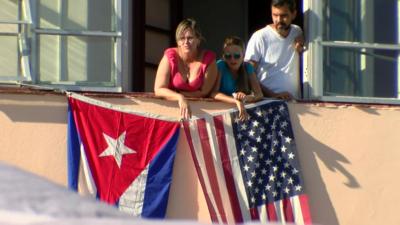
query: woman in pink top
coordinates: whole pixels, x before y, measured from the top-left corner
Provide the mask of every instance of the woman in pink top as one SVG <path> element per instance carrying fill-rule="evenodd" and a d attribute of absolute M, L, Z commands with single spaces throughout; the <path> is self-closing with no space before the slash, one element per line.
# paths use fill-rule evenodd
<path fill-rule="evenodd" d="M 190 107 L 185 97 L 207 97 L 210 93 L 216 81 L 217 75 L 217 69 L 215 61 L 215 53 L 208 50 L 201 50 L 200 47 L 202 36 L 193 19 L 184 19 L 178 26 L 176 32 L 176 37 L 177 47 L 166 49 L 159 65 L 156 76 L 154 90 L 156 96 L 164 97 L 165 99 L 178 101 L 181 119 L 189 119 L 191 115 Z"/>

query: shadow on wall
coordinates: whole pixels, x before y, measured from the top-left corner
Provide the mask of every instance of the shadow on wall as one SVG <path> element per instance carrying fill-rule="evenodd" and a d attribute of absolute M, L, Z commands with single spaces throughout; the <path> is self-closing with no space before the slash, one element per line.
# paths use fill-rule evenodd
<path fill-rule="evenodd" d="M 342 174 L 346 178 L 345 185 L 350 188 L 360 188 L 360 185 L 357 180 L 342 164 L 350 164 L 350 162 L 345 156 L 322 143 L 310 135 L 301 125 L 300 116 L 308 114 L 318 117 L 319 115 L 313 112 L 308 111 L 306 107 L 297 105 L 289 104 L 291 117 L 292 127 L 296 136 L 296 143 L 298 152 L 300 156 L 300 160 L 303 170 L 303 174 L 305 181 L 307 193 L 309 193 L 310 208 L 313 220 L 313 222 L 329 225 L 340 225 L 334 208 L 319 168 L 317 161 L 322 161 L 327 168 L 332 171 L 336 171 Z M 307 146 L 302 146 L 303 143 Z"/>
<path fill-rule="evenodd" d="M 37 95 L 15 94 L 17 95 L 9 94 L 1 94 L 2 96 L 0 100 L 0 113 L 4 113 L 11 121 L 16 122 L 41 123 L 48 123 L 65 124 L 67 123 L 67 119 L 66 115 L 67 111 L 67 99 L 65 96 L 47 95 Z"/>
<path fill-rule="evenodd" d="M 67 101 L 67 96 L 55 94 L 37 94 L 31 93 L 25 94 L 5 94 L 1 93 L 0 106 L 0 113 L 3 113 L 7 118 L 13 122 L 44 123 L 67 124 L 67 116 L 66 116 L 68 108 Z M 155 113 L 175 119 L 179 120 L 179 108 L 176 101 L 169 101 L 144 94 L 139 96 L 133 96 L 120 94 L 116 95 L 109 94 L 109 96 L 105 95 L 89 95 L 87 96 L 107 103 L 113 104 L 128 110 L 142 112 Z M 194 116 L 200 116 L 214 112 L 234 108 L 234 106 L 230 104 L 218 102 L 211 99 L 197 99 L 191 104 L 192 110 Z"/>

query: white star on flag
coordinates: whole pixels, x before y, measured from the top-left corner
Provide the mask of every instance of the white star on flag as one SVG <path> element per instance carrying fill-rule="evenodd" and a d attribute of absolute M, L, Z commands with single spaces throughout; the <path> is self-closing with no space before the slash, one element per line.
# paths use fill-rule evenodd
<path fill-rule="evenodd" d="M 128 147 L 124 144 L 125 141 L 126 131 L 125 131 L 116 139 L 111 138 L 111 137 L 104 133 L 103 134 L 104 137 L 108 145 L 108 147 L 98 156 L 102 157 L 109 156 L 113 156 L 119 168 L 121 167 L 122 156 L 125 154 L 130 154 L 135 153 L 137 152 L 133 150 Z"/>

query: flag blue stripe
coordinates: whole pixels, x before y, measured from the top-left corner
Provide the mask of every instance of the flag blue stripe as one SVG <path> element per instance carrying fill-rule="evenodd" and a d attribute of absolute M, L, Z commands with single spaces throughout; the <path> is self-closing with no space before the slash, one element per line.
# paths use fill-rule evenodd
<path fill-rule="evenodd" d="M 142 217 L 153 218 L 164 218 L 165 216 L 168 201 L 170 185 L 172 180 L 172 171 L 176 152 L 179 135 L 179 126 L 171 138 L 162 148 L 159 153 L 152 161 L 149 166 L 149 170 L 147 180 L 142 213 Z"/>
<path fill-rule="evenodd" d="M 68 179 L 68 187 L 73 190 L 77 191 L 78 189 L 79 168 L 80 160 L 80 142 L 77 131 L 72 111 L 70 104 L 68 107 L 68 111 L 67 140 L 67 157 Z"/>

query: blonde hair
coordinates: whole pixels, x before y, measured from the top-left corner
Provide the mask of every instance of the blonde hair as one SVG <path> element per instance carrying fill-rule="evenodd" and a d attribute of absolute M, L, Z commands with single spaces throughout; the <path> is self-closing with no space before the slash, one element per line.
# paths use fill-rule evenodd
<path fill-rule="evenodd" d="M 175 38 L 176 38 L 176 42 L 178 42 L 180 37 L 185 30 L 187 29 L 191 29 L 197 38 L 202 41 L 204 39 L 201 33 L 201 31 L 197 24 L 197 23 L 194 19 L 188 18 L 186 18 L 179 23 L 176 29 L 176 33 Z"/>
<path fill-rule="evenodd" d="M 238 72 L 238 76 L 236 84 L 236 88 L 237 90 L 246 94 L 250 94 L 251 90 L 249 86 L 249 77 L 247 71 L 245 67 L 245 62 L 243 61 L 240 66 Z M 242 49 L 242 53 L 240 54 L 244 54 L 245 49 L 245 45 L 243 40 L 240 38 L 236 36 L 229 36 L 225 38 L 223 45 L 223 51 L 225 51 L 225 47 L 226 48 L 233 45 L 238 46 Z"/>
<path fill-rule="evenodd" d="M 226 37 L 224 41 L 223 48 L 224 49 L 229 46 L 234 45 L 241 47 L 244 52 L 245 46 L 245 45 L 242 39 L 236 36 L 229 36 L 227 37 Z"/>

